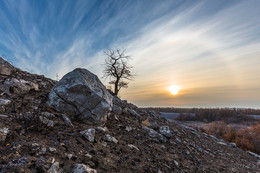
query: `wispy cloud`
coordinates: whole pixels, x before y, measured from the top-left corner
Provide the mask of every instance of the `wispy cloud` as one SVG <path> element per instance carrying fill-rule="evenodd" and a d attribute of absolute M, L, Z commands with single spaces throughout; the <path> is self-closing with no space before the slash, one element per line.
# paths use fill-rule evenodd
<path fill-rule="evenodd" d="M 198 103 L 203 106 L 213 105 L 217 106 L 224 102 L 219 97 L 219 92 L 223 93 L 223 99 L 232 106 L 237 103 L 242 104 L 243 100 L 255 100 L 260 101 L 260 90 L 254 89 L 255 96 L 250 95 L 251 89 L 260 87 L 259 73 L 260 39 L 260 14 L 259 10 L 260 2 L 256 0 L 244 1 L 160 1 L 113 1 L 21 1 L 8 0 L 0 2 L 0 53 L 4 54 L 17 66 L 30 72 L 42 74 L 55 79 L 57 73 L 61 77 L 71 70 L 77 67 L 87 68 L 99 76 L 102 77 L 102 64 L 104 60 L 103 50 L 114 47 L 127 48 L 127 53 L 131 55 L 135 73 L 137 74 L 135 80 L 131 82 L 129 88 L 121 92 L 122 96 L 139 105 L 165 105 L 169 106 L 174 105 L 192 106 Z M 166 88 L 171 85 L 180 85 L 182 89 L 181 94 L 176 97 L 170 96 Z M 250 102 L 251 107 L 257 105 Z M 209 89 L 213 87 L 216 91 Z M 234 92 L 230 92 L 233 88 Z"/>

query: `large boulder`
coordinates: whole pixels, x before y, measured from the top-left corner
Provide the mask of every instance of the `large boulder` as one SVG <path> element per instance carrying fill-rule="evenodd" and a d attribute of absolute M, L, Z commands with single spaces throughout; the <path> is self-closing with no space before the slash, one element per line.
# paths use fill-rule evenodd
<path fill-rule="evenodd" d="M 107 91 L 105 87 L 98 78 L 97 76 L 85 69 L 78 68 L 67 74 L 56 84 L 52 90 L 49 95 L 49 100 L 47 104 L 51 107 L 57 111 L 65 114 L 71 118 L 76 119 L 89 124 L 101 124 L 106 121 L 108 115 L 112 109 L 113 104 L 112 102 L 112 98 L 111 94 Z"/>

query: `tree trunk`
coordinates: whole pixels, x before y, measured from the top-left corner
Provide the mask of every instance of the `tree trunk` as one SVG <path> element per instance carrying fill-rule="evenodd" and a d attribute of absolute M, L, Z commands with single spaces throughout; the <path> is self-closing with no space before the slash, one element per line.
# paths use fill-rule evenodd
<path fill-rule="evenodd" d="M 119 80 L 118 78 L 115 82 L 114 89 L 114 95 L 117 96 L 118 94 L 118 90 L 119 92 L 118 88 Z"/>

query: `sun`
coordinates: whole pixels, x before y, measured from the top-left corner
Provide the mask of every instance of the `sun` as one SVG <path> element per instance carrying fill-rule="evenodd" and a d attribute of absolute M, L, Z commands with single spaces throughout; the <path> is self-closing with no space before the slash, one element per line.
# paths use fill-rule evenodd
<path fill-rule="evenodd" d="M 180 87 L 178 86 L 171 86 L 170 85 L 169 90 L 172 95 L 177 95 L 180 89 Z"/>

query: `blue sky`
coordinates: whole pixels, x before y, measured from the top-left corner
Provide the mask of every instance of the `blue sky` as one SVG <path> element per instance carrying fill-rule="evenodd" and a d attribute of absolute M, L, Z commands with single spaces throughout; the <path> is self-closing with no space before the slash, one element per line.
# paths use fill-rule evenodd
<path fill-rule="evenodd" d="M 260 99 L 260 19 L 260 0 L 231 0 L 227 1 L 215 0 L 197 0 L 192 1 L 176 0 L 133 0 L 129 1 L 97 0 L 52 1 L 16 0 L 1 0 L 0 5 L 0 54 L 19 68 L 33 73 L 42 74 L 54 79 L 57 73 L 61 77 L 68 72 L 78 67 L 86 68 L 101 77 L 102 73 L 102 66 L 105 57 L 103 53 L 107 49 L 116 47 L 121 48 L 126 48 L 128 53 L 132 58 L 131 62 L 134 66 L 135 80 L 130 83 L 129 88 L 121 91 L 120 96 L 140 106 L 221 107 L 259 107 Z M 179 94 L 175 96 L 170 95 L 167 88 L 175 84 L 181 88 Z"/>

